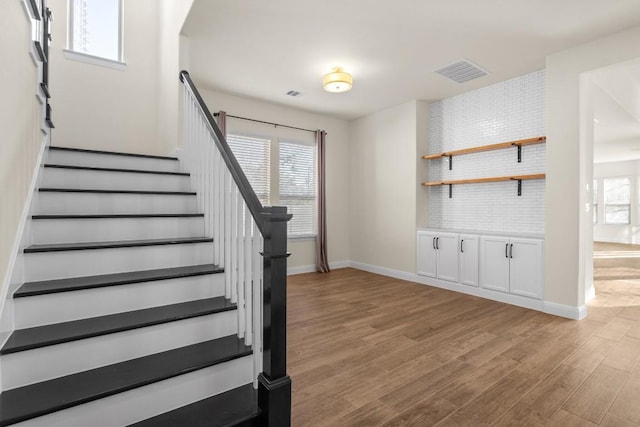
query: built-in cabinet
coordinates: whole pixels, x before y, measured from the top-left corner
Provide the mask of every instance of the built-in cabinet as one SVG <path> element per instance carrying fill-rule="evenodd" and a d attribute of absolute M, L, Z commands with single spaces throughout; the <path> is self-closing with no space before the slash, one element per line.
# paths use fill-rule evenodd
<path fill-rule="evenodd" d="M 447 233 L 441 233 L 426 231 L 420 231 L 418 234 L 418 251 L 421 255 L 417 261 L 417 266 L 418 274 L 450 281 L 458 281 L 458 256 L 457 252 L 459 237 L 457 234 Z"/>
<path fill-rule="evenodd" d="M 478 287 L 479 283 L 479 236 L 468 234 L 461 234 L 460 237 L 459 260 L 459 280 L 461 284 Z"/>
<path fill-rule="evenodd" d="M 482 234 L 443 232 L 436 230 L 419 230 L 417 234 L 417 274 L 448 281 L 461 285 L 477 287 L 490 292 L 498 292 L 542 300 L 543 286 L 543 240 L 510 236 L 498 236 Z"/>
<path fill-rule="evenodd" d="M 542 298 L 542 260 L 543 254 L 542 241 L 537 239 L 510 238 L 506 237 L 485 236 L 481 238 L 480 263 L 480 283 L 483 288 L 490 289 L 533 298 Z"/>

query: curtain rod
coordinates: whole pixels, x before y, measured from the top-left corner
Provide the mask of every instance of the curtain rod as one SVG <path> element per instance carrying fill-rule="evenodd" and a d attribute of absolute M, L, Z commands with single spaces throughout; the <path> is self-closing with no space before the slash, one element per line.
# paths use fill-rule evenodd
<path fill-rule="evenodd" d="M 264 121 L 248 118 L 237 116 L 227 114 L 226 117 L 255 122 L 270 125 L 272 125 L 276 127 L 281 127 L 293 129 L 310 132 L 314 133 L 317 131 L 308 129 L 302 128 L 286 125 L 270 122 Z M 215 117 L 219 116 L 219 113 L 214 113 Z"/>

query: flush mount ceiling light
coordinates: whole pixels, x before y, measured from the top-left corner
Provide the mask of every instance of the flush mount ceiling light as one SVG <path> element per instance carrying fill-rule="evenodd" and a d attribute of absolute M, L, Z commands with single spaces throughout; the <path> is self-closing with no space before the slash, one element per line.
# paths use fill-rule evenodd
<path fill-rule="evenodd" d="M 325 91 L 336 93 L 344 92 L 349 91 L 352 87 L 353 83 L 353 79 L 351 74 L 344 72 L 343 68 L 339 67 L 334 67 L 330 73 L 324 75 L 323 80 L 323 87 Z"/>

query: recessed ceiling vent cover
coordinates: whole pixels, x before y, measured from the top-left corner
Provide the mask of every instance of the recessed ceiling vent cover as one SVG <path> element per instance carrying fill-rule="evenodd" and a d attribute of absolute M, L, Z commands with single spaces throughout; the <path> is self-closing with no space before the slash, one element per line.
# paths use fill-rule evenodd
<path fill-rule="evenodd" d="M 295 90 L 291 90 L 287 92 L 286 95 L 294 97 L 300 96 L 301 94 L 301 92 Z"/>
<path fill-rule="evenodd" d="M 435 71 L 437 73 L 458 83 L 463 83 L 489 74 L 484 70 L 467 60 L 461 60 Z"/>

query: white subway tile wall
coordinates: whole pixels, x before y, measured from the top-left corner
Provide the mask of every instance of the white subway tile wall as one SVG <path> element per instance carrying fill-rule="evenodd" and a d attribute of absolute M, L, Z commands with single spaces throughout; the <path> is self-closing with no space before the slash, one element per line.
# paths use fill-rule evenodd
<path fill-rule="evenodd" d="M 545 72 L 542 70 L 430 104 L 429 109 L 429 154 L 546 135 L 545 100 Z M 423 190 L 428 192 L 429 227 L 437 228 L 512 233 L 544 233 L 544 203 L 545 181 L 541 180 L 522 181 L 522 196 L 517 196 L 517 181 L 458 185 L 453 186 L 453 197 L 449 198 L 449 186 L 428 187 Z M 522 147 L 522 163 L 517 163 L 517 147 L 453 157 L 453 169 L 449 170 L 448 158 L 428 160 L 429 181 L 447 180 L 541 173 L 545 173 L 545 144 Z"/>

